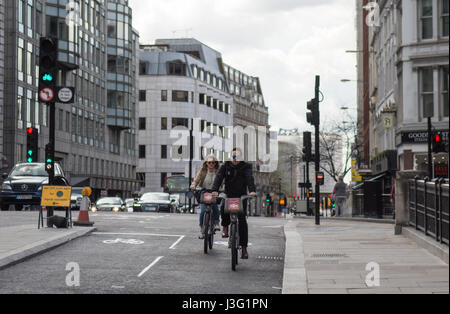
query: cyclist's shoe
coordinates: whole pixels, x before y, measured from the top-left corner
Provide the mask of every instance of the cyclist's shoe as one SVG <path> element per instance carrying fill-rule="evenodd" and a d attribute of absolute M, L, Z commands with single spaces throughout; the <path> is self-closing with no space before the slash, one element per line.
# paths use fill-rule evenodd
<path fill-rule="evenodd" d="M 229 238 L 228 231 L 228 227 L 223 227 L 222 238 Z"/>
<path fill-rule="evenodd" d="M 242 247 L 242 254 L 241 259 L 248 259 L 248 254 L 247 249 L 246 247 Z"/>

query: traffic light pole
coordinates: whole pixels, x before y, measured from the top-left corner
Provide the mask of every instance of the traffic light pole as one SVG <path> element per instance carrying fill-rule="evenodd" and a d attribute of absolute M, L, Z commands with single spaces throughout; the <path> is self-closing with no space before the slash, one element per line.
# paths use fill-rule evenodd
<path fill-rule="evenodd" d="M 315 168 L 316 176 L 320 169 L 320 141 L 319 143 L 320 138 L 319 134 L 320 128 L 320 116 L 319 103 L 320 81 L 320 76 L 316 76 L 315 85 L 315 99 L 317 106 L 317 116 L 315 126 Z M 320 185 L 317 179 L 315 181 L 316 185 L 315 190 L 315 221 L 316 225 L 320 225 Z"/>
<path fill-rule="evenodd" d="M 307 211 L 308 217 L 310 214 L 310 206 L 309 208 L 310 200 L 310 194 L 309 185 L 310 181 L 309 176 L 309 161 L 306 161 L 306 182 L 307 186 L 306 191 L 307 191 L 306 196 L 307 194 L 306 201 Z"/>
<path fill-rule="evenodd" d="M 54 156 L 55 146 L 55 115 L 56 109 L 55 102 L 50 102 L 49 105 L 50 116 L 49 125 L 49 142 L 51 150 L 50 152 L 51 156 Z M 54 181 L 54 159 L 52 162 L 53 166 L 51 171 L 48 172 L 49 177 L 48 184 L 52 185 Z M 48 207 L 47 210 L 47 218 L 53 216 L 54 212 L 53 211 L 53 207 Z M 49 227 L 53 227 L 49 225 L 49 220 L 47 219 L 47 226 Z"/>

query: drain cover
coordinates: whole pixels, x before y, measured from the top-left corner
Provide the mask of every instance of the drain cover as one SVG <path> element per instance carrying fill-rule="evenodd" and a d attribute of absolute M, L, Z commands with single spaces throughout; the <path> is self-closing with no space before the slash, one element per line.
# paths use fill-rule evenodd
<path fill-rule="evenodd" d="M 312 254 L 311 257 L 314 258 L 336 258 L 347 257 L 347 255 L 342 253 L 320 253 L 316 254 Z"/>
<path fill-rule="evenodd" d="M 280 261 L 284 260 L 283 259 L 283 257 L 275 256 L 258 256 L 257 259 L 264 260 Z"/>

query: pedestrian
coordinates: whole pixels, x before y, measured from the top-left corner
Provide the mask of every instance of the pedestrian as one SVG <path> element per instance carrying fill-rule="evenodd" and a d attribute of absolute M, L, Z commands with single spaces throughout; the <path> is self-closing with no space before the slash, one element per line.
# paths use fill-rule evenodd
<path fill-rule="evenodd" d="M 339 176 L 338 181 L 335 185 L 333 190 L 333 194 L 332 197 L 335 202 L 337 209 L 337 216 L 341 216 L 341 209 L 343 209 L 343 207 L 347 199 L 347 186 L 348 185 L 343 182 L 343 176 Z"/>
<path fill-rule="evenodd" d="M 192 184 L 189 188 L 194 191 L 197 187 L 208 190 L 213 190 L 213 185 L 217 174 L 219 170 L 219 163 L 215 156 L 212 154 L 207 156 L 205 161 L 194 179 Z M 213 214 L 215 225 L 215 230 L 220 232 L 220 216 L 218 207 L 217 203 L 212 205 Z M 204 215 L 206 211 L 206 205 L 201 203 L 200 224 L 200 232 L 201 234 L 199 238 L 202 239 L 204 238 L 203 231 L 203 221 Z"/>
<path fill-rule="evenodd" d="M 232 160 L 227 162 L 221 166 L 215 180 L 213 188 L 216 192 L 218 190 L 224 180 L 225 180 L 225 192 L 228 198 L 239 198 L 247 194 L 252 197 L 256 197 L 256 189 L 254 181 L 252 165 L 242 160 L 242 154 L 240 148 L 234 148 L 231 155 Z M 243 202 L 243 214 L 238 215 L 239 223 L 239 243 L 242 248 L 242 259 L 248 259 L 248 253 L 247 249 L 248 245 L 248 226 L 246 218 L 247 206 L 247 202 Z M 225 213 L 221 208 L 223 232 L 222 237 L 224 238 L 228 238 L 228 228 L 231 222 L 230 219 L 230 215 Z"/>

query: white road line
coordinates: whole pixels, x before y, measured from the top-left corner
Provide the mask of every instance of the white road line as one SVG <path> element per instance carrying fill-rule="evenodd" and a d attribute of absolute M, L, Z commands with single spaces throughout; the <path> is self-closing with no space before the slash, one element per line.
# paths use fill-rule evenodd
<path fill-rule="evenodd" d="M 142 271 L 137 277 L 141 277 L 143 275 L 152 267 L 161 259 L 163 258 L 163 256 L 159 256 L 159 257 L 155 259 L 152 263 L 143 270 Z"/>
<path fill-rule="evenodd" d="M 175 249 L 175 246 L 186 236 L 180 236 L 180 238 L 168 249 Z"/>
<path fill-rule="evenodd" d="M 124 233 L 106 232 L 94 232 L 93 235 L 124 235 L 143 236 L 150 236 L 169 237 L 185 237 L 182 235 L 178 235 L 162 234 L 144 233 Z"/>

